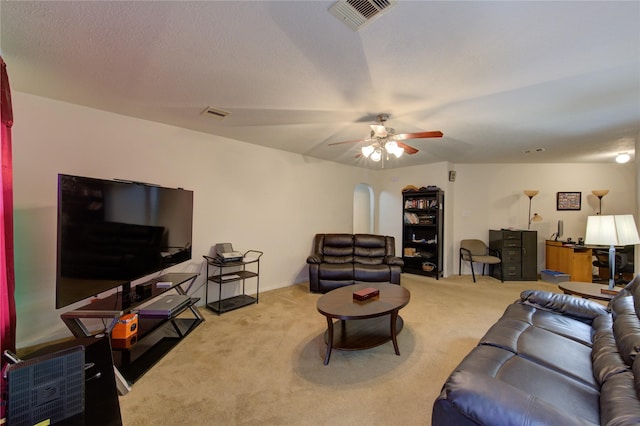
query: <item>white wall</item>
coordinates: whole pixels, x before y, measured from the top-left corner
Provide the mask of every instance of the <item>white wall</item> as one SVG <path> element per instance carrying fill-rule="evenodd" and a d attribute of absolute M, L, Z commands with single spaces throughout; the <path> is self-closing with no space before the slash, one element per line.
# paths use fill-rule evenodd
<path fill-rule="evenodd" d="M 396 253 L 401 255 L 402 231 L 403 220 L 402 211 L 402 189 L 408 185 L 412 185 L 419 188 L 434 185 L 439 187 L 445 191 L 445 224 L 444 237 L 445 241 L 450 241 L 450 237 L 453 227 L 453 223 L 450 218 L 454 209 L 453 203 L 450 199 L 448 176 L 449 164 L 445 162 L 433 164 L 386 170 L 382 170 L 377 179 L 376 183 L 378 191 L 378 216 L 377 229 L 380 234 L 395 236 L 396 242 Z M 450 269 L 449 264 L 451 260 L 445 245 L 444 262 L 445 274 Z"/>
<path fill-rule="evenodd" d="M 385 171 L 376 179 L 380 200 L 379 229 L 381 233 L 395 236 L 398 251 L 402 235 L 401 220 L 402 203 L 401 189 L 407 185 L 423 186 L 436 185 L 445 190 L 445 275 L 458 274 L 458 261 L 459 241 L 468 238 L 477 238 L 488 242 L 489 229 L 511 228 L 528 229 L 528 197 L 523 194 L 524 189 L 536 189 L 541 192 L 532 200 L 532 214 L 537 213 L 543 217 L 543 222 L 532 223 L 531 229 L 538 231 L 538 270 L 545 269 L 544 242 L 555 232 L 559 218 L 564 221 L 564 236 L 576 240 L 584 235 L 587 216 L 596 214 L 598 210 L 598 199 L 590 192 L 595 189 L 610 189 L 609 193 L 603 199 L 603 214 L 636 213 L 638 190 L 635 183 L 635 165 L 631 163 L 622 165 L 616 163 L 606 164 L 450 164 L 445 162 Z M 582 207 L 580 211 L 556 211 L 556 193 L 560 192 L 582 192 Z M 448 182 L 448 170 L 457 170 L 455 182 Z M 463 273 L 470 273 L 470 269 L 463 267 Z"/>
<path fill-rule="evenodd" d="M 258 249 L 264 252 L 261 264 L 260 290 L 278 288 L 307 280 L 306 258 L 310 253 L 313 235 L 318 232 L 352 232 L 354 189 L 358 183 L 371 183 L 373 172 L 165 125 L 122 116 L 18 92 L 13 92 L 14 122 L 13 131 L 17 329 L 18 348 L 71 335 L 58 316 L 75 306 L 55 311 L 56 206 L 57 174 L 62 173 L 110 179 L 117 178 L 154 183 L 170 187 L 183 187 L 194 191 L 193 259 L 173 271 L 204 272 L 202 258 L 216 242 L 232 242 L 238 250 Z M 204 300 L 203 272 L 194 287 Z M 211 284 L 209 295 L 217 296 L 217 286 Z M 247 281 L 250 289 L 255 283 Z"/>
<path fill-rule="evenodd" d="M 261 289 L 265 290 L 307 281 L 306 257 L 310 252 L 313 235 L 318 232 L 353 232 L 354 189 L 361 183 L 370 184 L 375 190 L 375 233 L 396 236 L 396 248 L 400 254 L 402 218 L 402 188 L 408 185 L 422 186 L 436 185 L 445 190 L 445 275 L 457 274 L 459 240 L 466 238 L 488 239 L 488 230 L 504 227 L 527 228 L 528 198 L 521 193 L 525 189 L 538 189 L 541 193 L 533 199 L 533 210 L 545 219 L 531 227 L 539 232 L 539 270 L 544 268 L 544 240 L 552 235 L 558 219 L 564 219 L 566 236 L 583 237 L 587 216 L 595 213 L 598 199 L 591 194 L 592 189 L 611 189 L 603 201 L 603 214 L 636 212 L 639 201 L 635 165 L 601 164 L 451 164 L 446 162 L 398 169 L 372 171 L 319 160 L 152 122 L 117 115 L 14 91 L 13 102 L 15 122 L 13 126 L 17 328 L 19 348 L 70 335 L 58 316 L 67 309 L 55 310 L 56 198 L 58 172 L 102 178 L 122 178 L 193 190 L 195 194 L 193 260 L 178 267 L 177 271 L 203 272 L 202 254 L 207 254 L 214 243 L 230 241 L 239 250 L 257 249 L 265 252 L 261 266 Z M 556 212 L 555 197 L 557 191 L 581 191 L 583 198 L 581 212 Z M 202 275 L 197 282 L 195 295 L 203 297 Z M 457 170 L 456 182 L 448 182 L 448 170 Z M 211 286 L 214 298 L 217 286 Z"/>

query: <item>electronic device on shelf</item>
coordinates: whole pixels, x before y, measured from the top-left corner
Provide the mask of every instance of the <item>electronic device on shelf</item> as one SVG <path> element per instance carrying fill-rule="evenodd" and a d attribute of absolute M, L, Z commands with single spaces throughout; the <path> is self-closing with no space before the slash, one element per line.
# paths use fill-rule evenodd
<path fill-rule="evenodd" d="M 5 371 L 7 383 L 7 424 L 56 424 L 85 412 L 85 354 L 83 346 L 79 345 L 64 350 L 23 361 L 16 358 L 9 353 L 4 356 L 9 360 L 18 362 L 9 364 Z"/>
<path fill-rule="evenodd" d="M 123 299 L 129 297 L 131 290 L 131 282 L 191 259 L 192 253 L 193 191 L 119 180 L 110 180 L 58 174 L 56 309 L 61 308 L 118 287 L 122 288 Z"/>
<path fill-rule="evenodd" d="M 231 243 L 217 243 L 215 249 L 216 247 L 216 258 L 220 261 L 224 263 L 242 260 L 244 256 L 242 252 L 234 251 Z"/>
<path fill-rule="evenodd" d="M 558 238 L 561 238 L 563 235 L 563 220 L 558 220 L 557 225 L 557 230 L 555 234 L 555 241 L 558 241 Z"/>
<path fill-rule="evenodd" d="M 155 317 L 170 318 L 180 310 L 186 306 L 191 302 L 191 298 L 187 295 L 179 294 L 174 294 L 157 298 L 151 303 L 139 309 L 138 313 L 140 317 Z"/>

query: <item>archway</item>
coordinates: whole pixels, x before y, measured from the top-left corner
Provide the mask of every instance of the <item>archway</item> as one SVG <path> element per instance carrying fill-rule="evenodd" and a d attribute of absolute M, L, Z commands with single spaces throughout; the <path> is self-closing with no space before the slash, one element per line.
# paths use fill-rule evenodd
<path fill-rule="evenodd" d="M 359 183 L 354 190 L 353 213 L 353 233 L 361 233 L 374 234 L 374 201 L 373 190 L 370 185 L 363 183 Z"/>

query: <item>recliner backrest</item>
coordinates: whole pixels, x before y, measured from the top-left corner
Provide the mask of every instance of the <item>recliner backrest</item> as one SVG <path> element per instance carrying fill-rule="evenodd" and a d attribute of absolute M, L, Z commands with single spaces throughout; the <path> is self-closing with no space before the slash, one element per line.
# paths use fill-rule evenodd
<path fill-rule="evenodd" d="M 354 234 L 354 260 L 356 263 L 367 264 L 383 264 L 385 257 L 389 255 L 387 247 L 387 239 L 393 237 L 387 237 L 378 235 L 364 234 Z"/>
<path fill-rule="evenodd" d="M 343 263 L 353 263 L 353 234 L 324 234 L 321 250 L 325 262 L 338 264 Z"/>

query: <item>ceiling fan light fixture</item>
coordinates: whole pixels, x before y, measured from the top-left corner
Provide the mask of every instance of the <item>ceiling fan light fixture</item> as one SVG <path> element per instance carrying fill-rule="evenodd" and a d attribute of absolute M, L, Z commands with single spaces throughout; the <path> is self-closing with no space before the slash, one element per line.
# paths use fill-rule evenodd
<path fill-rule="evenodd" d="M 373 152 L 370 156 L 371 160 L 375 162 L 379 162 L 380 161 L 382 157 L 382 153 L 380 148 L 373 150 Z"/>
<path fill-rule="evenodd" d="M 395 155 L 397 159 L 398 158 L 404 153 L 404 148 L 400 147 L 397 143 L 398 142 L 391 140 L 393 141 L 389 141 L 384 145 L 384 149 L 389 153 Z"/>
<path fill-rule="evenodd" d="M 387 151 L 391 153 L 393 153 L 399 148 L 398 143 L 392 140 L 387 142 L 386 142 L 384 146 Z"/>
<path fill-rule="evenodd" d="M 374 148 L 373 145 L 369 145 L 362 147 L 361 150 L 362 153 L 365 158 L 369 158 L 370 155 L 374 152 Z"/>

